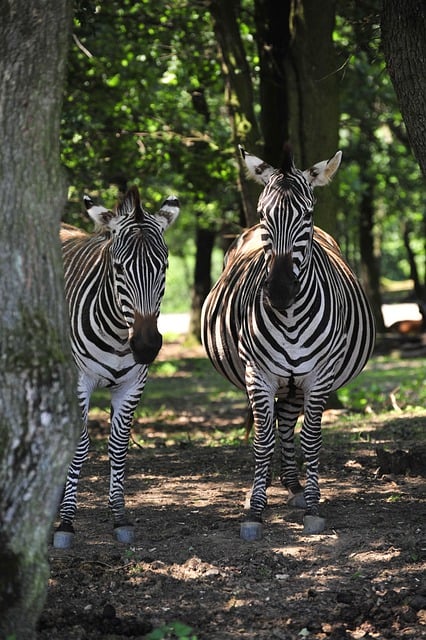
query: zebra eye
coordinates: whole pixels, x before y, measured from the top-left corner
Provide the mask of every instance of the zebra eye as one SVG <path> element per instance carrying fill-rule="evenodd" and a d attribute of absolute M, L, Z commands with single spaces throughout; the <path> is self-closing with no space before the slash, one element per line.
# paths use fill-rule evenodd
<path fill-rule="evenodd" d="M 114 267 L 117 274 L 121 275 L 124 274 L 124 269 L 122 265 L 123 264 L 118 263 L 114 263 Z"/>

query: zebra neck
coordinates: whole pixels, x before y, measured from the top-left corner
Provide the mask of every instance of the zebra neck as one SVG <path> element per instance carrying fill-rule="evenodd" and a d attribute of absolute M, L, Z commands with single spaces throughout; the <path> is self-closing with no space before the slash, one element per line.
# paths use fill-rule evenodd
<path fill-rule="evenodd" d="M 109 286 L 101 287 L 94 301 L 92 320 L 98 328 L 100 336 L 106 336 L 110 343 L 112 339 L 119 345 L 123 345 L 128 342 L 129 336 L 129 328 L 127 324 L 123 313 L 119 305 L 113 290 L 113 283 Z"/>

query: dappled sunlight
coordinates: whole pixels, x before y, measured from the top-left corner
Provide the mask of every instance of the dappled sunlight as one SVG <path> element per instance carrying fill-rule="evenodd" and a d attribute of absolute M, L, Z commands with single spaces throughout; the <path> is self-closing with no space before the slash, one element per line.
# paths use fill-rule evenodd
<path fill-rule="evenodd" d="M 199 630 L 199 636 L 219 640 L 273 638 L 278 627 L 291 638 L 303 637 L 309 626 L 311 636 L 324 640 L 336 629 L 344 629 L 347 638 L 378 637 L 384 623 L 392 637 L 420 638 L 421 584 L 426 556 L 424 542 L 425 503 L 424 478 L 416 475 L 379 475 L 376 446 L 417 446 L 424 441 L 426 410 L 378 411 L 329 410 L 325 414 L 320 464 L 321 514 L 327 523 L 322 535 L 303 535 L 303 511 L 287 506 L 287 492 L 279 480 L 279 456 L 276 450 L 272 462 L 273 478 L 264 515 L 263 539 L 252 544 L 238 537 L 245 504 L 253 479 L 253 457 L 250 443 L 245 443 L 246 396 L 228 385 L 198 353 L 193 360 L 175 355 L 171 366 L 165 361 L 152 375 L 135 419 L 127 461 L 125 488 L 128 515 L 135 528 L 135 542 L 128 547 L 114 540 L 112 519 L 108 509 L 109 467 L 106 447 L 109 430 L 105 399 L 97 398 L 90 425 L 92 447 L 79 484 L 74 546 L 68 550 L 49 548 L 51 571 L 48 604 L 58 621 L 71 619 L 77 625 L 101 619 L 104 604 L 113 603 L 119 618 L 132 629 L 147 617 L 157 625 L 179 619 Z M 373 368 L 374 384 L 386 385 L 394 370 L 382 361 L 380 371 Z M 369 377 L 354 392 L 363 398 L 373 388 Z M 296 440 L 301 482 L 305 480 L 299 443 L 300 420 Z M 420 362 L 403 370 L 417 379 L 420 375 Z"/>

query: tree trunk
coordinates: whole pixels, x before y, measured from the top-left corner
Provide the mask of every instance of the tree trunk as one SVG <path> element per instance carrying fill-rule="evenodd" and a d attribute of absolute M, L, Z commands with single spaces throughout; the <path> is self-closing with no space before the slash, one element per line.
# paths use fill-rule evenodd
<path fill-rule="evenodd" d="M 75 397 L 75 377 L 68 337 L 68 321 L 63 290 L 62 260 L 58 236 L 61 211 L 65 202 L 65 186 L 59 163 L 59 126 L 66 53 L 68 46 L 72 3 L 67 0 L 16 0 L 0 4 L 0 125 L 2 144 L 0 159 L 0 234 L 2 249 L 0 253 L 0 334 L 1 338 L 0 407 L 0 638 L 12 636 L 18 640 L 29 640 L 35 637 L 35 626 L 44 602 L 48 578 L 47 539 L 59 499 L 67 467 L 75 445 L 80 425 L 80 416 Z"/>
<path fill-rule="evenodd" d="M 190 326 L 190 334 L 196 337 L 199 342 L 201 342 L 201 311 L 203 303 L 211 288 L 211 262 L 212 252 L 216 235 L 215 233 L 207 229 L 197 226 L 196 235 L 196 260 L 194 272 L 194 285 L 193 289 L 192 302 Z"/>
<path fill-rule="evenodd" d="M 426 178 L 426 85 L 425 62 L 426 36 L 426 10 L 424 0 L 383 0 L 381 20 L 381 28 L 382 44 L 388 71 L 398 99 L 412 149 L 419 164 L 424 177 Z"/>
<path fill-rule="evenodd" d="M 360 233 L 359 238 L 361 261 L 361 277 L 364 288 L 370 302 L 375 320 L 376 328 L 378 332 L 384 332 L 385 328 L 381 309 L 382 305 L 382 301 L 380 287 L 380 269 L 374 249 L 374 181 L 371 176 L 367 176 L 364 183 L 360 206 L 360 223 L 359 227 Z M 367 162 L 367 156 L 363 157 Z"/>
<path fill-rule="evenodd" d="M 279 166 L 284 142 L 289 141 L 293 147 L 296 165 L 303 169 L 334 154 L 337 149 L 339 117 L 338 102 L 337 66 L 332 39 L 335 16 L 335 0 L 319 3 L 315 0 L 273 2 L 272 0 L 255 0 L 256 37 L 260 62 L 260 81 L 261 121 L 264 149 L 260 145 L 261 137 L 254 110 L 254 95 L 250 73 L 238 25 L 237 16 L 239 3 L 234 0 L 214 0 L 211 5 L 215 31 L 221 53 L 227 88 L 227 98 L 235 140 L 244 144 L 250 152 L 257 153 L 273 166 Z M 337 207 L 336 184 L 319 192 L 315 214 L 316 224 L 334 234 Z M 240 183 L 247 222 L 249 226 L 258 221 L 255 204 L 260 190 L 248 185 L 244 172 L 240 168 Z"/>
<path fill-rule="evenodd" d="M 259 54 L 260 80 L 261 127 L 264 139 L 264 151 L 262 157 L 270 164 L 275 167 L 279 167 L 281 163 L 283 147 L 285 143 L 290 141 L 289 130 L 289 123 L 290 119 L 287 71 L 285 67 L 288 58 L 291 41 L 290 24 L 290 18 L 293 0 L 282 0 L 276 3 L 269 0 L 255 0 L 256 40 Z"/>
<path fill-rule="evenodd" d="M 211 0 L 210 9 L 213 18 L 214 30 L 219 47 L 222 63 L 222 69 L 225 81 L 225 98 L 230 118 L 233 138 L 239 163 L 239 187 L 247 226 L 251 226 L 258 222 L 257 203 L 259 188 L 253 181 L 247 179 L 245 168 L 237 150 L 237 145 L 242 144 L 251 153 L 261 153 L 261 136 L 254 110 L 254 95 L 250 68 L 247 61 L 244 46 L 242 41 L 237 18 L 240 4 L 238 0 Z"/>
<path fill-rule="evenodd" d="M 291 40 L 288 57 L 285 62 L 289 100 L 289 137 L 294 149 L 296 166 L 304 170 L 317 162 L 331 157 L 338 150 L 339 130 L 339 105 L 337 69 L 338 65 L 332 38 L 335 22 L 336 0 L 304 0 L 293 7 L 290 26 Z M 316 191 L 317 201 L 314 212 L 315 224 L 334 235 L 336 228 L 338 179 L 329 186 Z"/>

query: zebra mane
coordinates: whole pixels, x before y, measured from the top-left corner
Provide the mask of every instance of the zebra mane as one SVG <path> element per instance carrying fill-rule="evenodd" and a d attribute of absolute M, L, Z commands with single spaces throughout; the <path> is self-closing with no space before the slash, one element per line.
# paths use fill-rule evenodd
<path fill-rule="evenodd" d="M 294 165 L 292 148 L 289 142 L 287 142 L 283 145 L 283 149 L 282 156 L 280 166 L 281 171 L 285 174 L 290 173 L 294 169 Z"/>
<path fill-rule="evenodd" d="M 136 186 L 132 186 L 118 204 L 116 208 L 116 214 L 117 216 L 134 214 L 135 218 L 137 222 L 143 222 L 144 216 L 144 211 L 141 205 L 139 191 Z"/>

